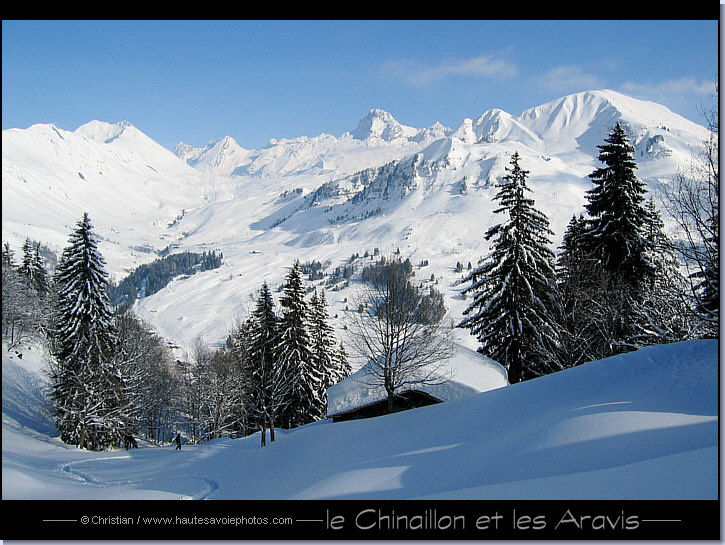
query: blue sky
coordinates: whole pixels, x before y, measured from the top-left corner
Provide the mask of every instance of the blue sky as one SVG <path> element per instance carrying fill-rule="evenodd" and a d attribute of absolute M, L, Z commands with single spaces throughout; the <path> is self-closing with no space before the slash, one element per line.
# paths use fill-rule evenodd
<path fill-rule="evenodd" d="M 228 134 L 246 148 L 263 147 L 270 139 L 327 133 L 338 136 L 350 129 L 374 106 L 388 111 L 402 123 L 423 128 L 437 121 L 456 129 L 464 117 L 476 117 L 494 106 L 514 114 L 566 94 L 594 88 L 609 88 L 643 99 L 657 101 L 686 117 L 701 123 L 696 106 L 711 104 L 718 59 L 717 21 L 656 21 L 90 21 L 2 21 L 2 128 L 25 127 L 35 123 L 53 123 L 69 131 L 93 119 L 111 122 L 127 120 L 170 150 L 181 140 L 197 147 Z"/>

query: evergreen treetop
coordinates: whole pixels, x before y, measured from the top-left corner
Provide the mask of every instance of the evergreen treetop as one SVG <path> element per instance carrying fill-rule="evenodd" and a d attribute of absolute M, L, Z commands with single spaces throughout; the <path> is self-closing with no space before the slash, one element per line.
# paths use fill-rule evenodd
<path fill-rule="evenodd" d="M 73 353 L 79 356 L 93 355 L 98 358 L 112 349 L 114 342 L 112 315 L 106 289 L 109 283 L 108 274 L 105 270 L 105 260 L 98 250 L 96 237 L 88 214 L 84 213 L 75 230 L 69 238 L 69 246 L 64 249 L 55 272 L 55 281 L 58 293 L 58 314 L 60 318 L 57 334 L 60 350 L 59 356 L 64 359 Z"/>
<path fill-rule="evenodd" d="M 305 297 L 305 290 L 299 261 L 295 261 L 284 282 L 280 305 L 282 312 L 279 325 L 279 340 L 277 344 L 276 359 L 284 374 L 290 381 L 288 409 L 284 413 L 283 423 L 288 427 L 294 427 L 311 422 L 320 417 L 319 410 L 320 404 L 319 397 L 325 380 L 322 374 L 313 364 L 308 327 L 309 309 Z"/>
<path fill-rule="evenodd" d="M 525 196 L 529 189 L 526 183 L 528 172 L 519 166 L 520 156 L 515 152 L 495 198 L 501 205 L 495 213 L 507 213 L 507 220 L 490 228 L 484 237 L 493 241 L 491 253 L 482 265 L 472 270 L 465 280 L 472 284 L 463 293 L 474 292 L 474 299 L 464 312 L 465 318 L 458 326 L 470 329 L 481 343 L 479 351 L 507 366 L 511 384 L 542 373 L 553 364 L 552 347 L 557 344 L 558 332 L 549 308 L 554 304 L 555 277 L 553 266 L 554 253 L 547 247 L 551 233 L 547 217 L 534 208 L 534 200 Z"/>
<path fill-rule="evenodd" d="M 586 251 L 608 271 L 629 282 L 635 284 L 653 275 L 653 270 L 646 258 L 646 243 L 643 238 L 642 230 L 648 215 L 643 205 L 646 188 L 642 181 L 638 179 L 635 173 L 637 166 L 633 157 L 634 147 L 630 145 L 627 135 L 621 124 L 617 123 L 613 130 L 605 139 L 605 144 L 598 146 L 600 152 L 598 157 L 604 166 L 596 169 L 588 176 L 595 186 L 586 195 L 588 203 L 585 207 L 591 218 L 588 222 L 588 229 L 583 235 L 583 242 Z"/>
<path fill-rule="evenodd" d="M 3 264 L 13 268 L 17 268 L 17 265 L 14 260 L 14 251 L 10 248 L 9 242 L 5 242 L 3 246 L 2 256 Z"/>
<path fill-rule="evenodd" d="M 90 219 L 86 212 L 69 239 L 69 246 L 65 248 L 55 272 L 55 284 L 57 288 L 57 303 L 52 328 L 53 366 L 50 397 L 54 404 L 53 414 L 63 441 L 94 450 L 101 450 L 118 445 L 125 435 L 132 418 L 133 407 L 127 396 L 128 387 L 116 360 L 116 333 L 106 292 L 109 277 L 104 269 L 105 261 L 98 250 Z"/>

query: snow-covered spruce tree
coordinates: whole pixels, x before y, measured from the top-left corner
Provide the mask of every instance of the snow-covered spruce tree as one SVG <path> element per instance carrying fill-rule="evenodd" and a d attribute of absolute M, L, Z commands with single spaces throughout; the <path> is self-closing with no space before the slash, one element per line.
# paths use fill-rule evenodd
<path fill-rule="evenodd" d="M 327 308 L 327 303 L 324 289 L 319 293 L 315 290 L 310 301 L 310 333 L 312 357 L 312 364 L 324 378 L 320 384 L 321 390 L 316 401 L 321 405 L 315 411 L 321 415 L 326 415 L 327 389 L 344 378 L 344 371 L 333 328 L 330 324 L 330 318 Z"/>
<path fill-rule="evenodd" d="M 564 235 L 557 262 L 557 277 L 562 313 L 558 321 L 562 325 L 559 355 L 562 364 L 567 367 L 603 358 L 612 355 L 615 346 L 621 344 L 620 322 L 617 318 L 629 304 L 628 290 L 621 290 L 616 277 L 602 267 L 600 261 L 594 258 L 584 249 L 583 236 L 587 230 L 589 222 L 581 215 L 571 220 Z"/>
<path fill-rule="evenodd" d="M 128 399 L 126 383 L 114 361 L 116 336 L 106 291 L 108 276 L 104 269 L 105 261 L 99 252 L 88 214 L 86 212 L 69 239 L 69 245 L 63 252 L 55 272 L 55 284 L 57 292 L 57 307 L 54 313 L 51 344 L 53 361 L 50 372 L 50 397 L 53 404 L 53 416 L 64 442 L 92 450 L 102 450 L 118 446 L 123 438 L 133 409 Z"/>
<path fill-rule="evenodd" d="M 297 427 L 314 421 L 325 416 L 320 411 L 322 404 L 319 397 L 324 381 L 323 374 L 314 366 L 308 327 L 309 317 L 309 307 L 306 301 L 300 262 L 296 261 L 287 276 L 283 288 L 283 293 L 280 299 L 281 315 L 279 326 L 279 336 L 275 358 L 284 376 L 290 381 L 287 407 L 280 421 L 281 425 L 288 428 Z"/>
<path fill-rule="evenodd" d="M 562 244 L 556 261 L 557 275 L 561 291 L 574 288 L 574 284 L 579 280 L 580 276 L 579 270 L 584 260 L 585 255 L 581 247 L 581 236 L 586 230 L 586 221 L 581 213 L 579 216 L 573 215 L 562 238 Z"/>
<path fill-rule="evenodd" d="M 2 266 L 2 336 L 7 345 L 8 349 L 14 348 L 20 343 L 27 339 L 37 330 L 35 326 L 36 316 L 35 312 L 36 300 L 24 279 L 18 272 L 15 264 L 13 252 L 8 243 L 5 243 L 3 251 Z"/>
<path fill-rule="evenodd" d="M 42 299 L 46 295 L 49 289 L 48 273 L 47 272 L 40 254 L 40 242 L 36 242 L 34 246 L 33 255 L 31 262 L 32 278 L 31 284 Z"/>
<path fill-rule="evenodd" d="M 274 302 L 266 282 L 259 291 L 257 303 L 246 330 L 246 338 L 247 364 L 243 389 L 244 393 L 245 405 L 250 421 L 257 423 L 261 434 L 261 443 L 263 447 L 266 443 L 266 436 L 269 425 L 269 392 L 275 369 L 275 346 L 277 342 L 278 331 L 277 316 L 274 311 Z"/>
<path fill-rule="evenodd" d="M 22 260 L 17 270 L 22 275 L 26 278 L 28 283 L 30 284 L 32 280 L 33 269 L 32 265 L 33 253 L 33 244 L 29 237 L 26 237 L 22 248 L 23 256 Z"/>
<path fill-rule="evenodd" d="M 48 276 L 40 256 L 40 242 L 33 242 L 27 237 L 23 247 L 23 259 L 17 270 L 23 281 L 23 288 L 27 301 L 31 327 L 37 332 L 43 333 L 47 330 L 48 304 L 46 297 L 49 291 Z"/>
<path fill-rule="evenodd" d="M 243 418 L 241 424 L 243 436 L 250 435 L 261 429 L 261 424 L 258 420 L 258 415 L 256 410 L 257 404 L 252 381 L 253 376 L 249 355 L 249 340 L 252 327 L 251 317 L 245 320 L 237 320 L 228 338 L 227 343 L 229 349 L 234 358 L 240 383 L 243 407 Z"/>
<path fill-rule="evenodd" d="M 17 270 L 17 265 L 14 259 L 14 252 L 7 241 L 3 244 L 2 257 L 2 263 L 11 267 Z"/>
<path fill-rule="evenodd" d="M 526 197 L 528 172 L 520 168 L 520 156 L 515 152 L 495 198 L 502 205 L 495 212 L 508 214 L 507 220 L 490 228 L 485 235 L 487 240 L 493 240 L 491 253 L 486 260 L 465 278 L 471 284 L 463 293 L 473 293 L 473 301 L 464 312 L 465 318 L 458 326 L 470 329 L 481 343 L 480 352 L 496 360 L 508 368 L 509 382 L 514 383 L 545 374 L 559 368 L 554 349 L 558 344 L 558 325 L 555 320 L 556 290 L 553 253 L 547 246 L 551 232 L 547 217 L 534 207 L 534 200 Z"/>
<path fill-rule="evenodd" d="M 581 246 L 581 235 L 586 231 L 587 225 L 585 218 L 581 215 L 572 217 L 563 236 L 556 264 L 558 291 L 561 300 L 559 322 L 562 327 L 560 334 L 559 359 L 566 368 L 596 359 L 598 355 L 594 349 L 594 333 L 597 329 L 597 321 L 599 314 L 598 285 L 592 271 L 591 264 Z"/>
<path fill-rule="evenodd" d="M 605 356 L 632 350 L 638 345 L 635 341 L 637 308 L 641 303 L 644 289 L 654 281 L 656 272 L 649 258 L 647 241 L 644 236 L 644 229 L 648 215 L 643 203 L 646 189 L 642 181 L 637 178 L 635 172 L 637 166 L 633 157 L 633 148 L 622 125 L 618 123 L 605 139 L 605 144 L 599 146 L 599 160 L 605 165 L 589 175 L 595 187 L 586 194 L 588 203 L 585 207 L 589 215 L 586 231 L 580 236 L 580 244 L 593 268 L 591 274 L 605 283 L 602 288 L 608 292 L 606 305 L 608 314 L 601 326 L 612 334 L 604 338 L 599 350 Z"/>
<path fill-rule="evenodd" d="M 347 353 L 342 342 L 341 341 L 335 354 L 335 371 L 336 369 L 335 383 L 345 379 L 351 375 L 352 371 L 348 358 Z"/>
<path fill-rule="evenodd" d="M 274 441 L 274 428 L 278 425 L 284 425 L 285 409 L 290 401 L 294 375 L 286 373 L 288 368 L 282 366 L 277 353 L 280 336 L 280 321 L 275 313 L 272 295 L 266 282 L 262 286 L 253 312 L 241 335 L 237 337 L 236 354 L 243 360 L 243 395 L 245 408 L 249 422 L 256 425 L 261 433 L 261 446 L 266 445 L 266 429 L 270 429 L 270 441 Z"/>
<path fill-rule="evenodd" d="M 651 281 L 655 273 L 652 265 L 647 258 L 647 244 L 643 236 L 643 229 L 648 216 L 643 203 L 646 190 L 644 183 L 634 174 L 637 166 L 633 157 L 634 147 L 630 145 L 627 135 L 622 125 L 618 123 L 605 139 L 605 144 L 598 146 L 600 152 L 598 158 L 605 166 L 596 169 L 589 176 L 595 187 L 587 192 L 588 203 L 585 207 L 589 215 L 587 230 L 582 235 L 582 243 L 584 250 L 612 275 L 637 289 L 644 283 Z"/>
<path fill-rule="evenodd" d="M 41 304 L 41 297 L 45 295 L 47 288 L 46 274 L 42 264 L 37 264 L 34 258 L 34 244 L 27 236 L 23 246 L 23 258 L 16 270 L 22 281 L 21 288 L 23 292 L 23 296 L 26 301 L 29 320 L 28 326 L 37 331 L 44 330 L 46 314 Z"/>

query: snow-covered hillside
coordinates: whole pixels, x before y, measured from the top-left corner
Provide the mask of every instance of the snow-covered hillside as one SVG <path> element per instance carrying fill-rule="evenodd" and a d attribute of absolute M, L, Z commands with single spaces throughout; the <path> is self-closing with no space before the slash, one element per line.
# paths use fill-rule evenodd
<path fill-rule="evenodd" d="M 200 149 L 180 143 L 173 154 L 127 123 L 109 124 L 95 121 L 69 132 L 47 124 L 3 131 L 2 238 L 18 250 L 27 235 L 59 252 L 65 245 L 69 232 L 84 210 L 90 213 L 111 272 L 118 281 L 132 268 L 157 257 L 161 250 L 223 250 L 225 261 L 221 268 L 178 281 L 138 303 L 138 312 L 172 342 L 188 348 L 198 335 L 215 344 L 224 340 L 235 317 L 247 310 L 248 296 L 266 280 L 275 289 L 295 259 L 326 263 L 326 277 L 314 284 L 327 289 L 332 314 L 341 328 L 356 287 L 354 274 L 350 288 L 328 283 L 335 268 L 349 263 L 350 255 L 400 250 L 401 258 L 430 265 L 414 268 L 419 281 L 442 290 L 454 321 L 460 318 L 463 307 L 456 264 L 476 263 L 487 251 L 484 232 L 500 219 L 494 213 L 495 184 L 504 174 L 513 152 L 519 152 L 536 205 L 549 216 L 557 245 L 571 216 L 582 212 L 585 192 L 592 186 L 587 176 L 597 165 L 597 147 L 616 122 L 622 121 L 635 146 L 640 175 L 650 186 L 676 172 L 707 135 L 706 129 L 675 114 L 664 107 L 604 89 L 570 95 L 527 110 L 516 116 L 495 108 L 465 120 L 454 131 L 437 123 L 425 129 L 403 125 L 387 112 L 373 108 L 354 128 L 339 137 L 325 134 L 272 141 L 263 149 L 247 150 L 227 136 Z"/>
<path fill-rule="evenodd" d="M 56 251 L 65 247 L 69 233 L 85 211 L 89 212 L 103 240 L 102 249 L 112 271 L 117 277 L 150 258 L 149 252 L 169 245 L 167 227 L 187 209 L 198 207 L 214 200 L 216 191 L 212 180 L 190 167 L 127 122 L 114 124 L 92 121 L 71 132 L 51 125 L 34 125 L 27 129 L 4 130 L 2 134 L 2 238 L 18 249 L 26 236 L 43 242 Z"/>
<path fill-rule="evenodd" d="M 174 451 L 171 446 L 96 453 L 70 448 L 49 435 L 48 422 L 42 418 L 42 399 L 38 393 L 38 354 L 26 352 L 21 360 L 3 350 L 3 404 L 2 499 L 175 499 L 415 499 L 714 499 L 718 498 L 718 342 L 713 340 L 696 340 L 647 348 L 461 399 L 381 417 L 340 423 L 320 422 L 277 435 L 277 441 L 260 449 L 258 435 L 236 440 L 223 439 Z"/>

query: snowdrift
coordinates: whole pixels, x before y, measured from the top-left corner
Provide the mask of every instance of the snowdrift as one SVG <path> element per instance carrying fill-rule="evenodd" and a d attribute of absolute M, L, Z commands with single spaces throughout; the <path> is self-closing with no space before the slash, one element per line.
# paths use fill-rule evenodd
<path fill-rule="evenodd" d="M 455 355 L 440 366 L 436 365 L 435 370 L 431 375 L 441 377 L 439 383 L 417 385 L 401 389 L 400 392 L 415 390 L 424 392 L 442 401 L 450 401 L 508 385 L 507 372 L 503 366 L 469 348 L 460 347 Z M 367 364 L 346 379 L 330 387 L 327 392 L 327 416 L 331 417 L 343 413 L 387 399 L 387 394 L 382 384 L 371 373 L 371 366 Z M 429 368 L 424 368 L 419 377 L 431 372 Z"/>
<path fill-rule="evenodd" d="M 258 435 L 238 440 L 224 439 L 174 452 L 171 446 L 92 454 L 70 448 L 28 426 L 28 422 L 14 420 L 20 396 L 14 394 L 12 414 L 3 413 L 3 499 L 33 498 L 358 499 L 717 499 L 718 490 L 718 341 L 697 340 L 653 347 L 591 363 L 534 380 L 435 405 L 372 419 L 336 423 L 320 422 L 288 432 L 279 432 L 277 442 L 260 449 Z M 3 388 L 21 373 L 6 373 L 7 356 L 3 355 Z"/>

